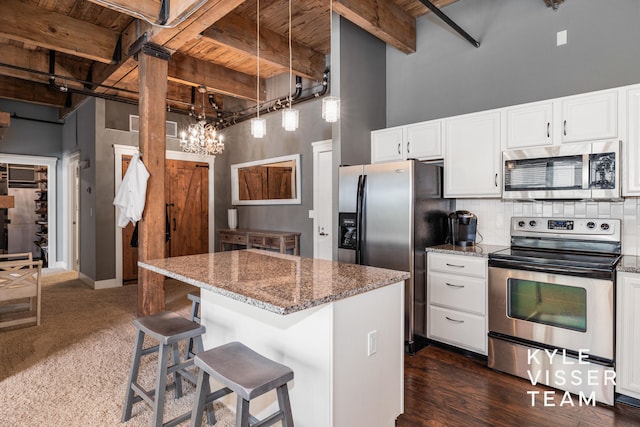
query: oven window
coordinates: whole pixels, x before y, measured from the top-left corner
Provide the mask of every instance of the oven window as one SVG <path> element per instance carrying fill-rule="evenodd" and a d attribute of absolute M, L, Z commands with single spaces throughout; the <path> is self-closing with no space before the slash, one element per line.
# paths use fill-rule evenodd
<path fill-rule="evenodd" d="M 535 281 L 510 278 L 508 282 L 508 313 L 509 317 L 562 328 L 584 332 L 586 331 L 586 289 L 579 287 L 574 287 Z"/>

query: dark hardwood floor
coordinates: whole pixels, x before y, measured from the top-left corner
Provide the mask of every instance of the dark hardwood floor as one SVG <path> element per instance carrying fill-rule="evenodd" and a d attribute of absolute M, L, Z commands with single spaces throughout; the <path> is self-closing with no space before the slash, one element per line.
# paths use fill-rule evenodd
<path fill-rule="evenodd" d="M 580 407 L 577 397 L 572 395 L 574 407 L 567 403 L 561 406 L 564 393 L 559 391 L 555 393 L 554 406 L 546 405 L 540 396 L 533 406 L 528 391 L 540 391 L 555 390 L 542 386 L 532 386 L 528 380 L 487 369 L 485 360 L 460 354 L 432 344 L 412 356 L 405 354 L 405 413 L 398 418 L 397 426 L 402 427 L 429 426 L 545 426 L 561 427 L 574 426 L 604 427 L 609 426 L 640 426 L 640 408 L 618 403 L 613 407 L 599 404 Z"/>

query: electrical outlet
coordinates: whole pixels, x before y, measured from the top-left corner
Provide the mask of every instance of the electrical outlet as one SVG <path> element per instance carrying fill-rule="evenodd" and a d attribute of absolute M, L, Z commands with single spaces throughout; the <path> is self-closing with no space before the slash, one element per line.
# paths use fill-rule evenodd
<path fill-rule="evenodd" d="M 377 352 L 377 332 L 378 331 L 374 330 L 368 333 L 368 343 L 367 356 L 371 356 Z"/>
<path fill-rule="evenodd" d="M 557 32 L 557 46 L 559 46 L 567 44 L 567 30 L 565 30 Z"/>

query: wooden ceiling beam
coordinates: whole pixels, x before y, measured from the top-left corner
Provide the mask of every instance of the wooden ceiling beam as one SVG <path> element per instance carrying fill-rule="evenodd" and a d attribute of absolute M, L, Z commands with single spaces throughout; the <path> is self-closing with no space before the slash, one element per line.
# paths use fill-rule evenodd
<path fill-rule="evenodd" d="M 414 18 L 395 3 L 390 1 L 366 0 L 333 0 L 333 10 L 341 16 L 350 21 L 381 40 L 407 54 L 416 52 L 416 23 Z"/>
<path fill-rule="evenodd" d="M 162 28 L 155 26 L 146 25 L 144 31 L 147 33 L 149 41 L 164 47 L 169 50 L 175 52 L 187 43 L 196 38 L 199 34 L 231 12 L 246 0 L 209 0 L 187 19 L 185 21 L 174 28 Z"/>
<path fill-rule="evenodd" d="M 245 74 L 211 63 L 176 53 L 172 57 L 169 63 L 169 80 L 175 82 L 193 86 L 204 86 L 212 91 L 255 101 L 256 93 L 256 77 Z M 260 94 L 264 93 L 265 84 L 263 78 L 260 81 Z"/>
<path fill-rule="evenodd" d="M 104 0 L 86 0 L 92 3 L 114 10 L 139 19 L 145 17 L 154 22 L 158 19 L 160 12 L 162 1 L 160 0 L 136 0 L 135 2 L 130 0 L 109 0 L 105 2 Z"/>
<path fill-rule="evenodd" d="M 162 28 L 138 21 L 132 22 L 122 35 L 122 51 L 124 60 L 120 64 L 114 65 L 105 65 L 94 68 L 94 77 L 96 81 L 108 86 L 116 86 L 134 72 L 137 77 L 137 63 L 133 57 L 128 57 L 129 48 L 142 34 L 146 34 L 148 41 L 164 47 L 170 51 L 174 52 L 200 34 L 204 30 L 220 19 L 245 0 L 211 0 L 201 7 L 181 24 L 174 28 Z M 255 92 L 255 82 L 252 86 Z"/>
<path fill-rule="evenodd" d="M 252 58 L 257 58 L 256 24 L 252 21 L 233 13 L 226 16 L 215 24 L 201 33 L 203 40 L 232 49 Z M 260 57 L 261 63 L 266 62 L 273 66 L 281 68 L 283 72 L 289 70 L 289 56 L 288 39 L 266 28 L 260 28 Z M 292 41 L 292 67 L 296 74 L 317 81 L 322 79 L 325 66 L 325 58 L 323 54 L 298 43 Z"/>
<path fill-rule="evenodd" d="M 54 90 L 47 85 L 18 79 L 10 77 L 0 76 L 0 98 L 16 100 L 31 103 L 57 107 L 64 107 L 67 94 L 65 94 Z"/>
<path fill-rule="evenodd" d="M 0 59 L 0 63 L 8 66 L 0 66 L 0 75 L 10 76 L 26 80 L 32 80 L 47 83 L 49 78 L 50 55 L 45 51 L 25 50 L 14 45 L 2 44 L 0 48 L 2 55 Z M 55 74 L 68 77 L 72 79 L 84 80 L 87 76 L 89 69 L 89 64 L 78 60 L 72 57 L 67 57 L 61 58 L 60 55 L 56 55 L 55 66 Z M 32 70 L 32 73 L 26 70 Z"/>
<path fill-rule="evenodd" d="M 113 59 L 113 54 L 118 41 L 118 34 L 108 29 L 58 13 L 46 10 L 35 5 L 17 0 L 3 0 L 2 11 L 0 15 L 0 36 L 26 43 L 31 43 L 41 47 L 105 63 L 111 63 Z"/>

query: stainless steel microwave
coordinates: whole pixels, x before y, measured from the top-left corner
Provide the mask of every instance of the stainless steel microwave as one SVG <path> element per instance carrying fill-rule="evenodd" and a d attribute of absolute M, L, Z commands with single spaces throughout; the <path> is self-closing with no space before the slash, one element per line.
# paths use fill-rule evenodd
<path fill-rule="evenodd" d="M 538 147 L 526 149 L 503 151 L 503 199 L 528 200 L 621 200 L 620 165 L 620 141 L 600 141 L 600 142 L 564 144 L 560 146 Z"/>

